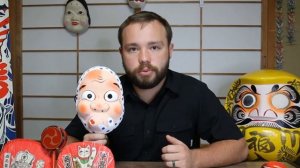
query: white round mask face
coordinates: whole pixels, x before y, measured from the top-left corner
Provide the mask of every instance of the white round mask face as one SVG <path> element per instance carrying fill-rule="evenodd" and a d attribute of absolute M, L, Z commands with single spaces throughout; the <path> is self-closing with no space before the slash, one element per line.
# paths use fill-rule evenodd
<path fill-rule="evenodd" d="M 76 108 L 78 116 L 81 121 L 85 127 L 89 132 L 98 133 L 103 133 L 105 134 L 110 132 L 118 126 L 122 120 L 124 113 L 124 105 L 123 90 L 120 79 L 115 72 L 110 69 L 106 67 L 99 66 L 95 66 L 85 71 L 79 80 L 76 92 Z"/>
<path fill-rule="evenodd" d="M 85 8 L 79 1 L 75 0 L 70 2 L 66 5 L 64 17 L 64 21 L 63 23 L 65 28 L 69 31 L 75 33 L 82 33 L 86 31 L 88 29 L 89 25 L 89 20 L 87 11 Z"/>

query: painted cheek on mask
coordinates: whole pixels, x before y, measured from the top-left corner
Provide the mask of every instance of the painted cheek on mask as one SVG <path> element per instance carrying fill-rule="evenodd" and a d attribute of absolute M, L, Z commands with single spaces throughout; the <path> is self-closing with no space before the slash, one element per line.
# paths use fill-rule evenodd
<path fill-rule="evenodd" d="M 120 116 L 122 113 L 122 108 L 120 104 L 119 103 L 114 106 L 113 107 L 112 111 L 115 113 L 113 115 L 117 116 L 115 117 L 120 117 Z"/>
<path fill-rule="evenodd" d="M 90 112 L 89 103 L 86 103 L 82 101 L 81 100 L 78 104 L 78 111 L 83 115 L 88 115 Z"/>

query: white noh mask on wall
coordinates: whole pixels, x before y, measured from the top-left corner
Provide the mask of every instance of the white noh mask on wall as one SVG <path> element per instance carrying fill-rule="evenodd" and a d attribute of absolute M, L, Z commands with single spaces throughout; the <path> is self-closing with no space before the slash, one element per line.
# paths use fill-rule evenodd
<path fill-rule="evenodd" d="M 79 33 L 79 34 L 84 32 L 87 31 L 88 27 L 89 27 L 91 22 L 90 19 L 89 11 L 86 3 L 85 0 L 68 0 L 65 6 L 65 10 L 63 24 L 66 29 L 70 32 L 75 33 Z"/>
<path fill-rule="evenodd" d="M 133 8 L 134 9 L 140 9 L 144 7 L 146 3 L 146 0 L 128 0 L 129 6 Z"/>

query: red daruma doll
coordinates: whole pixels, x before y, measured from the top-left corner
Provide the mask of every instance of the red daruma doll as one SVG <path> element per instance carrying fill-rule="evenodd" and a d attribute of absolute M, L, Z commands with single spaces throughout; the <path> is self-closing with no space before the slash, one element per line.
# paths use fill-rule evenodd
<path fill-rule="evenodd" d="M 106 134 L 110 132 L 118 126 L 122 120 L 124 113 L 124 106 L 123 89 L 119 78 L 114 71 L 106 67 L 96 66 L 91 68 L 84 72 L 80 79 L 78 83 L 76 98 L 76 109 L 78 113 L 78 116 L 87 130 L 93 133 L 102 133 Z"/>

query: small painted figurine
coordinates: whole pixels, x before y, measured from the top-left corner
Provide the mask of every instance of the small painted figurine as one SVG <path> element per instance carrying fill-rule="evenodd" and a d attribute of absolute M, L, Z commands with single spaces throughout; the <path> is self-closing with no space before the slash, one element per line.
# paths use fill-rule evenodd
<path fill-rule="evenodd" d="M 110 149 L 104 145 L 92 142 L 88 142 L 87 141 L 83 142 L 80 142 L 72 143 L 63 148 L 58 157 L 56 167 L 59 168 L 115 168 L 115 162 L 114 157 Z"/>
<path fill-rule="evenodd" d="M 91 132 L 98 133 L 109 133 L 119 125 L 123 117 L 124 111 L 124 106 L 123 89 L 120 81 L 118 76 L 110 68 L 100 66 L 96 66 L 91 68 L 84 72 L 80 79 L 78 83 L 76 99 L 76 108 L 80 119 L 87 130 Z"/>
<path fill-rule="evenodd" d="M 287 168 L 285 164 L 281 162 L 274 161 L 270 161 L 265 163 L 260 167 L 263 168 Z"/>
<path fill-rule="evenodd" d="M 281 70 L 260 70 L 244 75 L 234 82 L 226 98 L 225 107 L 236 123 L 244 135 L 248 144 L 249 151 L 248 160 L 260 160 L 294 162 L 300 155 L 300 82 L 300 78 L 296 76 Z"/>
<path fill-rule="evenodd" d="M 79 34 L 84 32 L 87 31 L 87 30 L 91 23 L 91 21 L 87 4 L 85 1 L 86 0 L 68 0 L 65 6 L 65 10 L 63 24 L 66 29 L 70 32 Z"/>

